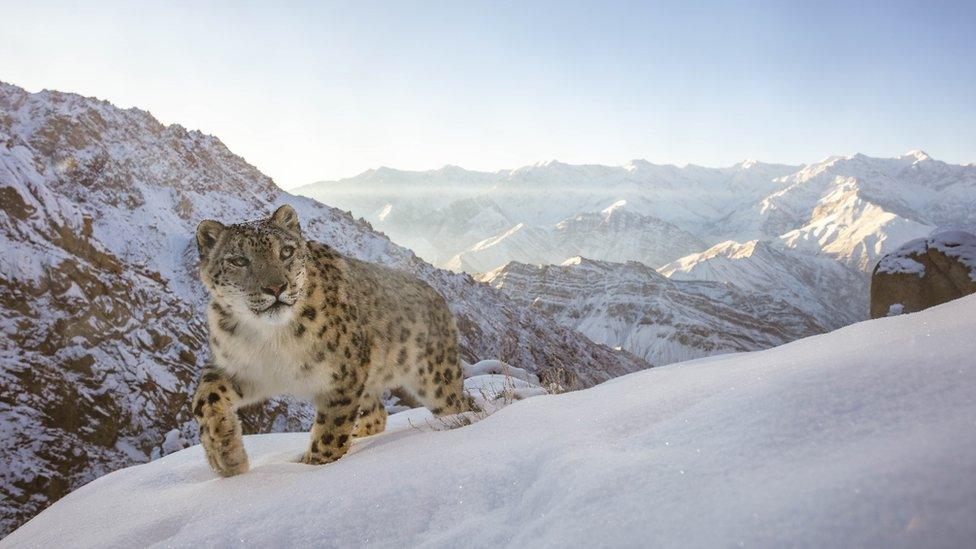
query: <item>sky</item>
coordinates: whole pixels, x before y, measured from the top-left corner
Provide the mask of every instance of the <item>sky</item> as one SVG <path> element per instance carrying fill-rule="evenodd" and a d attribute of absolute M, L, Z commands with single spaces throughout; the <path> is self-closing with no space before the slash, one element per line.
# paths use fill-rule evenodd
<path fill-rule="evenodd" d="M 811 163 L 833 154 L 898 155 L 918 147 L 938 159 L 956 163 L 976 162 L 976 2 L 611 2 L 118 2 L 0 2 L 0 79 L 33 91 L 56 89 L 106 99 L 119 106 L 145 108 L 162 121 L 213 134 L 285 188 L 355 175 L 369 168 L 434 169 L 447 164 L 490 171 L 555 159 L 565 162 L 619 165 L 640 157 L 658 163 L 727 166 L 748 158 L 792 164 Z"/>

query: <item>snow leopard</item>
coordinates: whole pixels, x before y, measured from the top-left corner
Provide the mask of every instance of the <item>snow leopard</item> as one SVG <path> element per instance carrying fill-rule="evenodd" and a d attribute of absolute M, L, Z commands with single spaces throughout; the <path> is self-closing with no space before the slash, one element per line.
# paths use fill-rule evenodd
<path fill-rule="evenodd" d="M 283 204 L 269 218 L 229 225 L 204 219 L 195 231 L 200 263 L 200 279 L 210 295 L 207 317 L 212 360 L 204 369 L 192 401 L 192 411 L 198 423 L 200 440 L 211 468 L 222 477 L 240 474 L 249 469 L 237 409 L 283 394 L 312 401 L 316 409 L 310 444 L 300 461 L 309 464 L 325 464 L 341 458 L 355 438 L 384 431 L 387 413 L 380 399 L 386 389 L 401 389 L 439 416 L 473 410 L 473 400 L 464 393 L 457 327 L 452 313 L 443 297 L 430 286 L 409 273 L 347 257 L 329 245 L 304 238 L 296 210 Z"/>

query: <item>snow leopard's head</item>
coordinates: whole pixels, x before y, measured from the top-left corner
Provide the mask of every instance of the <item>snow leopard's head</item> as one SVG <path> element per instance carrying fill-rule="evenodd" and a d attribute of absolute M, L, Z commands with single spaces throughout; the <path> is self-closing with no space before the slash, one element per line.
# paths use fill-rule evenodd
<path fill-rule="evenodd" d="M 269 218 L 228 226 L 213 220 L 202 221 L 197 228 L 196 238 L 200 255 L 200 276 L 205 286 L 216 300 L 240 315 L 250 315 L 270 323 L 282 323 L 292 319 L 294 306 L 302 294 L 307 276 L 307 246 L 301 230 L 297 213 L 290 205 L 282 205 Z"/>

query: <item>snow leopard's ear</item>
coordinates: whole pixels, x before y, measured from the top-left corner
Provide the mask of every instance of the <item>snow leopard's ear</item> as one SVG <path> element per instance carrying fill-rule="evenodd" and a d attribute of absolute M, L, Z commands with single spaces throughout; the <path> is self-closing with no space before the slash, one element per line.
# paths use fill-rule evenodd
<path fill-rule="evenodd" d="M 204 220 L 197 226 L 196 237 L 199 252 L 202 257 L 211 251 L 217 242 L 218 238 L 225 228 L 220 222 L 212 220 Z"/>
<path fill-rule="evenodd" d="M 275 224 L 290 231 L 300 232 L 300 227 L 298 215 L 292 206 L 286 204 L 279 207 L 271 216 L 271 221 Z"/>

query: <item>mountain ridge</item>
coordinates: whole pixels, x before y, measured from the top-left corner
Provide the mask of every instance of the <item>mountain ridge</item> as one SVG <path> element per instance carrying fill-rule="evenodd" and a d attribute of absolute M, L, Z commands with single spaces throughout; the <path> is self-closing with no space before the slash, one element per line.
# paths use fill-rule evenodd
<path fill-rule="evenodd" d="M 477 275 L 476 279 L 495 287 L 526 307 L 542 311 L 568 326 L 610 346 L 621 347 L 658 365 L 725 353 L 760 350 L 826 331 L 825 327 L 812 314 L 759 292 L 746 292 L 727 282 L 670 279 L 639 262 L 616 263 L 577 256 L 557 265 L 536 266 L 513 262 L 493 271 Z"/>
<path fill-rule="evenodd" d="M 894 158 L 876 158 L 861 154 L 828 156 L 818 162 L 797 166 L 746 161 L 724 168 L 656 164 L 636 159 L 623 166 L 574 165 L 551 161 L 499 172 L 477 189 L 448 181 L 437 183 L 453 191 L 405 200 L 387 192 L 398 187 L 395 172 L 367 197 L 337 193 L 354 179 L 302 187 L 297 192 L 313 195 L 336 192 L 336 203 L 374 223 L 376 227 L 441 267 L 472 273 L 491 271 L 511 261 L 557 265 L 576 254 L 611 261 L 637 260 L 674 274 L 676 262 L 719 261 L 709 250 L 725 241 L 748 247 L 759 241 L 769 245 L 761 263 L 738 270 L 740 275 L 767 279 L 776 270 L 782 278 L 770 286 L 786 299 L 813 299 L 816 303 L 792 302 L 833 327 L 867 318 L 864 298 L 852 294 L 866 285 L 871 268 L 883 256 L 905 242 L 944 230 L 976 230 L 976 164 L 954 165 L 937 160 L 918 148 Z M 595 224 L 564 239 L 549 238 L 552 228 L 572 219 L 596 218 L 615 204 L 625 204 L 625 210 L 645 218 L 639 226 L 662 225 L 657 233 L 636 227 L 605 234 L 595 247 L 585 245 L 599 227 Z M 803 274 L 787 263 L 773 269 L 768 261 L 774 248 L 782 261 L 789 257 L 812 270 Z M 682 278 L 695 276 L 715 269 L 684 269 Z M 847 286 L 839 289 L 821 282 L 824 276 Z M 851 272 L 841 273 L 831 262 Z M 382 220 L 374 214 L 382 208 Z M 468 193 L 456 200 L 454 194 Z"/>

